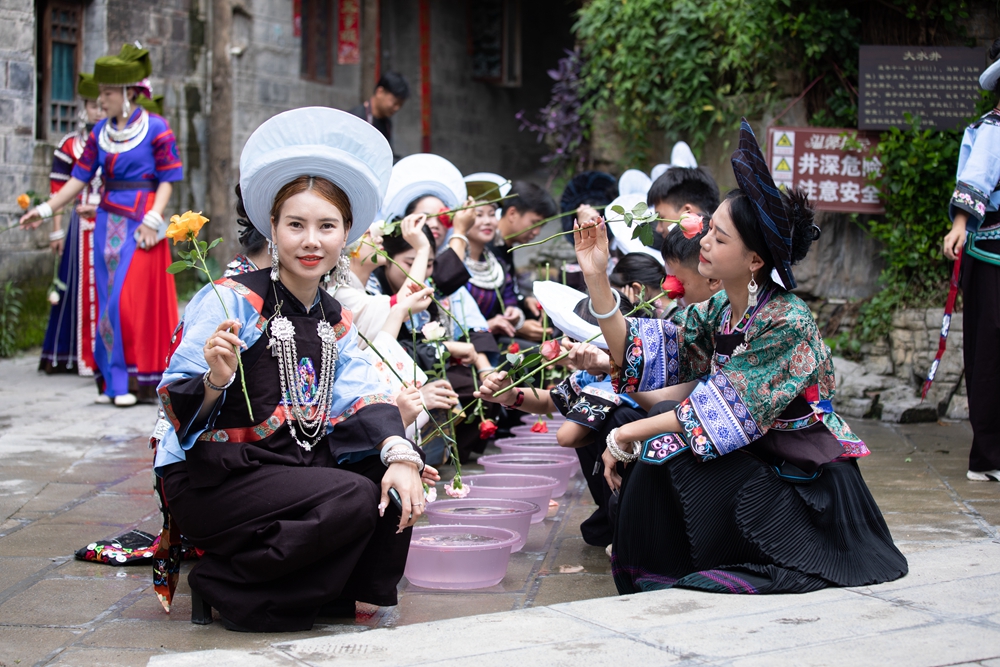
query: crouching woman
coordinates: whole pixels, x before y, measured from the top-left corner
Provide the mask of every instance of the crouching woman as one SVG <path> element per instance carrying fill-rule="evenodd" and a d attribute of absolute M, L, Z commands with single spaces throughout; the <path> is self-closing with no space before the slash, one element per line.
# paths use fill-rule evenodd
<path fill-rule="evenodd" d="M 345 248 L 366 230 L 385 188 L 392 161 L 389 146 L 377 131 L 351 115 L 329 109 L 309 108 L 286 112 L 267 121 L 249 139 L 241 159 L 241 190 L 250 221 L 272 244 L 272 268 L 223 279 L 195 295 L 185 314 L 186 327 L 159 388 L 160 400 L 174 431 L 164 438 L 155 463 L 173 519 L 204 556 L 190 573 L 194 622 L 211 622 L 211 607 L 217 609 L 228 629 L 251 631 L 309 630 L 318 616 L 353 614 L 355 600 L 378 605 L 396 605 L 396 587 L 403 573 L 412 523 L 423 513 L 422 454 L 403 437 L 404 427 L 390 391 L 360 351 L 350 313 L 322 288 Z M 240 388 L 241 359 L 247 395 Z M 400 507 L 389 500 L 397 493 Z"/>
<path fill-rule="evenodd" d="M 833 410 L 835 387 L 832 360 L 807 306 L 789 291 L 796 286 L 791 266 L 803 258 L 818 235 L 805 195 L 777 190 L 748 123 L 744 119 L 739 146 L 731 159 L 739 187 L 713 214 L 708 232 L 701 242 L 700 272 L 704 277 L 720 280 L 724 289 L 705 302 L 686 307 L 665 321 L 622 317 L 607 278 L 607 237 L 603 223 L 578 230 L 575 248 L 614 364 L 616 390 L 641 393 L 698 379 L 698 384 L 686 400 L 655 405 L 648 416 L 610 431 L 604 456 L 606 478 L 613 489 L 621 488 L 611 565 L 620 594 L 676 586 L 726 593 L 800 593 L 832 586 L 864 586 L 895 580 L 907 572 L 907 562 L 897 548 L 856 463 L 870 451 Z M 627 463 L 623 483 L 618 463 Z"/>

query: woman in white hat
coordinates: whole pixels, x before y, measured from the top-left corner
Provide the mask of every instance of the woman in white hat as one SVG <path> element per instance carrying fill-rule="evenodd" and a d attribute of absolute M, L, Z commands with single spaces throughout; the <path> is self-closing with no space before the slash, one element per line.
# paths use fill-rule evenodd
<path fill-rule="evenodd" d="M 996 408 L 1000 401 L 1000 390 L 997 383 L 1000 373 L 1000 287 L 1000 186 L 1000 106 L 986 114 L 965 129 L 959 158 L 956 186 L 949 205 L 952 228 L 943 241 L 944 255 L 953 261 L 961 257 L 961 285 L 964 307 L 963 346 L 970 421 L 974 431 L 967 478 L 973 481 L 1000 481 L 1000 413 Z M 980 76 L 980 86 L 1000 96 L 1000 38 L 992 44 L 989 55 L 995 62 Z"/>
<path fill-rule="evenodd" d="M 359 349 L 350 313 L 323 289 L 345 246 L 359 238 L 375 215 L 391 166 L 391 151 L 380 133 L 362 120 L 329 108 L 304 108 L 283 113 L 262 124 L 247 141 L 240 162 L 242 198 L 250 221 L 272 243 L 271 268 L 223 279 L 216 285 L 224 307 L 210 285 L 194 296 L 185 315 L 185 329 L 158 391 L 171 427 L 157 451 L 155 464 L 170 510 L 182 533 L 205 553 L 189 576 L 193 597 L 192 622 L 211 623 L 211 607 L 217 608 L 228 629 L 255 631 L 293 631 L 310 629 L 318 615 L 353 614 L 355 601 L 394 606 L 408 548 L 409 528 L 423 512 L 422 453 L 403 437 L 404 427 L 388 388 Z M 247 398 L 241 389 L 240 372 L 245 374 Z"/>

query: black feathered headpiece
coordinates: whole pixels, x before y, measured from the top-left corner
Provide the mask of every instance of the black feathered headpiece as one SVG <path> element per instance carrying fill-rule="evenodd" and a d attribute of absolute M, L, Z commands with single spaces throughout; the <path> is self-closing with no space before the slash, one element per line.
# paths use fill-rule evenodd
<path fill-rule="evenodd" d="M 780 192 L 773 180 L 754 134 L 747 120 L 743 117 L 741 124 L 739 144 L 731 159 L 736 179 L 740 189 L 753 203 L 758 223 L 773 259 L 774 269 L 772 276 L 787 290 L 795 289 L 796 283 L 791 268 L 792 242 L 792 226 L 783 204 Z"/>

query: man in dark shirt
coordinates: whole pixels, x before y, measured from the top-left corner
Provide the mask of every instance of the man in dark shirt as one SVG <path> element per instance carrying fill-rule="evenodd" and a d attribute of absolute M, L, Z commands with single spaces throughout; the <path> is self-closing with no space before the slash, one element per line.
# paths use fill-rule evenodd
<path fill-rule="evenodd" d="M 370 99 L 348 111 L 352 114 L 363 119 L 381 132 L 392 147 L 392 134 L 391 117 L 400 110 L 409 95 L 409 87 L 404 77 L 396 72 L 390 71 L 382 74 Z"/>

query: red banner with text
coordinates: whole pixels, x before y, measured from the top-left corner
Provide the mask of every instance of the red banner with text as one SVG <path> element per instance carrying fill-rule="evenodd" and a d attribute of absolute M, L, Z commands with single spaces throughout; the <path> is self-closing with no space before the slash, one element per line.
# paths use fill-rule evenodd
<path fill-rule="evenodd" d="M 339 0 L 338 13 L 338 36 L 337 63 L 342 65 L 349 64 L 358 64 L 360 60 L 360 11 L 359 0 Z"/>
<path fill-rule="evenodd" d="M 884 207 L 877 182 L 881 177 L 883 167 L 875 151 L 878 144 L 878 133 L 859 131 L 854 129 L 806 127 L 768 127 L 768 160 L 775 185 L 804 190 L 815 209 L 819 211 L 884 214 Z"/>

